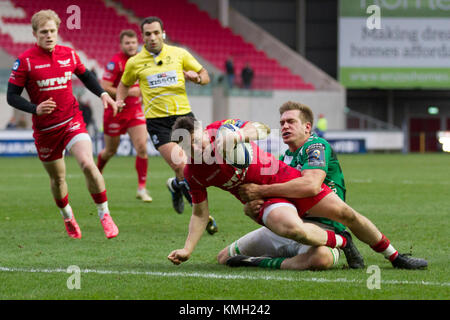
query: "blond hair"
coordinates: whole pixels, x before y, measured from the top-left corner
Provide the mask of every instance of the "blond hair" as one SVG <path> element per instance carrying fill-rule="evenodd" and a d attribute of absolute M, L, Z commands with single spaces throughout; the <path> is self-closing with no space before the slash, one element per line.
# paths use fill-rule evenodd
<path fill-rule="evenodd" d="M 55 11 L 49 9 L 47 10 L 42 10 L 34 14 L 31 19 L 31 22 L 33 30 L 34 31 L 36 32 L 41 25 L 46 22 L 50 20 L 54 21 L 58 29 L 60 25 L 61 21 L 58 15 Z"/>
<path fill-rule="evenodd" d="M 302 122 L 303 123 L 310 122 L 312 127 L 313 126 L 314 116 L 312 111 L 310 107 L 301 103 L 290 101 L 288 101 L 283 104 L 279 109 L 280 115 L 287 111 L 294 110 L 299 110 L 299 117 Z"/>

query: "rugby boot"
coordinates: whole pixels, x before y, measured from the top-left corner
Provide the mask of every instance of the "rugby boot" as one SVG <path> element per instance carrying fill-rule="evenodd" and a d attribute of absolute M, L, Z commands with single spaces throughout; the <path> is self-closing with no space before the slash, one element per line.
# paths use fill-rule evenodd
<path fill-rule="evenodd" d="M 217 232 L 218 232 L 218 228 L 215 219 L 211 216 L 209 216 L 209 221 L 206 227 L 206 231 L 211 235 L 212 235 Z"/>
<path fill-rule="evenodd" d="M 178 186 L 178 182 L 174 181 L 177 178 L 173 177 L 167 180 L 166 184 L 171 194 L 172 198 L 172 203 L 173 207 L 177 213 L 181 214 L 184 210 L 184 203 L 183 196 L 182 192 Z M 175 182 L 177 185 L 177 187 L 174 186 Z"/>
<path fill-rule="evenodd" d="M 76 239 L 80 239 L 81 237 L 81 231 L 74 217 L 70 218 L 72 219 L 64 219 L 64 222 L 66 230 L 69 236 Z"/>
<path fill-rule="evenodd" d="M 344 230 L 338 234 L 346 238 L 347 242 L 346 246 L 344 248 L 340 248 L 344 253 L 347 261 L 350 268 L 355 269 L 361 269 L 365 267 L 364 260 L 362 256 L 357 248 L 354 243 L 351 235 L 348 231 Z"/>
<path fill-rule="evenodd" d="M 147 203 L 151 203 L 153 199 L 152 198 L 149 193 L 147 189 L 143 188 L 144 189 L 138 189 L 136 194 L 136 198 L 142 200 L 142 201 Z"/>
<path fill-rule="evenodd" d="M 178 184 L 182 193 L 191 206 L 192 206 L 192 199 L 189 191 L 190 191 L 189 185 L 188 184 L 186 180 L 182 180 L 184 181 L 179 181 Z"/>
<path fill-rule="evenodd" d="M 268 257 L 252 257 L 244 255 L 237 255 L 232 257 L 231 257 L 226 260 L 226 265 L 230 266 L 231 267 L 258 267 L 261 262 L 265 259 L 268 259 Z"/>
<path fill-rule="evenodd" d="M 401 254 L 399 253 L 397 257 L 391 262 L 394 267 L 394 268 L 403 269 L 423 269 L 427 268 L 428 264 L 429 263 L 425 260 L 420 258 L 416 258 L 412 257 L 408 254 Z"/>
<path fill-rule="evenodd" d="M 100 220 L 106 236 L 109 239 L 113 238 L 117 236 L 119 232 L 118 228 L 114 222 L 111 216 L 107 213 L 105 213 L 103 217 L 104 218 Z"/>

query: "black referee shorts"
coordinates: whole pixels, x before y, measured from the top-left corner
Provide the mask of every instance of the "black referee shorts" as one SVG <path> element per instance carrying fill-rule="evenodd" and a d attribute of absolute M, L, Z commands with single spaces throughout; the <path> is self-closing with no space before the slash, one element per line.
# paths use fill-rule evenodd
<path fill-rule="evenodd" d="M 171 142 L 171 138 L 172 128 L 176 120 L 181 117 L 188 116 L 195 118 L 194 114 L 191 112 L 184 115 L 179 115 L 157 118 L 150 118 L 146 120 L 147 130 L 154 145 L 156 149 L 165 144 Z"/>

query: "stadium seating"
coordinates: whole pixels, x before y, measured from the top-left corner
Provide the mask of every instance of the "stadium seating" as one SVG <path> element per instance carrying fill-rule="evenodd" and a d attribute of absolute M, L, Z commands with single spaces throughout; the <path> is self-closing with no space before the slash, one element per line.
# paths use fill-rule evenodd
<path fill-rule="evenodd" d="M 170 40 L 187 46 L 210 62 L 221 71 L 225 72 L 225 62 L 229 55 L 233 57 L 234 65 L 237 75 L 236 80 L 239 85 L 240 79 L 240 73 L 246 62 L 249 62 L 255 73 L 253 87 L 259 89 L 281 89 L 314 90 L 314 86 L 303 81 L 301 77 L 293 74 L 288 69 L 283 67 L 276 61 L 270 58 L 263 52 L 258 50 L 251 44 L 244 41 L 241 36 L 233 34 L 230 28 L 225 28 L 221 26 L 218 20 L 210 18 L 206 12 L 199 10 L 197 6 L 184 0 L 147 1 L 119 0 L 123 7 L 133 11 L 136 16 L 142 18 L 152 15 L 160 17 L 165 24 L 165 30 Z"/>
<path fill-rule="evenodd" d="M 126 17 L 117 14 L 115 9 L 105 6 L 104 2 L 100 0 L 79 0 L 75 3 L 80 7 L 81 15 L 81 29 L 69 29 L 66 22 L 72 13 L 67 13 L 67 8 L 75 2 L 68 0 L 42 0 L 38 1 L 26 0 L 11 0 L 15 7 L 22 8 L 27 15 L 23 17 L 3 17 L 2 20 L 5 25 L 12 24 L 21 24 L 28 27 L 24 31 L 31 35 L 30 25 L 29 27 L 31 16 L 37 11 L 46 8 L 52 8 L 60 17 L 62 21 L 59 32 L 60 37 L 66 42 L 70 43 L 79 50 L 81 50 L 89 57 L 96 60 L 101 66 L 105 65 L 114 53 L 119 50 L 118 40 L 118 36 L 121 30 L 126 29 L 132 29 L 138 32 L 139 28 L 136 24 L 129 23 Z M 19 44 L 15 34 L 13 40 L 10 35 L 0 34 L 0 45 L 9 53 L 16 56 L 29 47 L 30 43 Z"/>
<path fill-rule="evenodd" d="M 314 86 L 280 65 L 276 60 L 270 58 L 263 52 L 258 50 L 251 44 L 244 41 L 241 36 L 233 34 L 230 28 L 223 28 L 216 19 L 210 18 L 208 14 L 185 0 L 146 1 L 124 0 L 116 0 L 125 8 L 131 10 L 137 17 L 141 18 L 151 15 L 159 16 L 165 23 L 165 28 L 170 40 L 174 42 L 188 47 L 218 68 L 224 72 L 225 61 L 229 56 L 233 57 L 236 74 L 236 83 L 240 86 L 240 73 L 246 62 L 249 62 L 255 73 L 253 85 L 254 89 L 279 89 L 314 90 Z M 2 5 L 0 37 L 0 46 L 12 56 L 16 56 L 28 48 L 34 41 L 30 28 L 30 18 L 36 11 L 47 8 L 51 8 L 58 13 L 62 21 L 59 32 L 60 37 L 64 43 L 68 43 L 91 59 L 96 60 L 99 66 L 106 65 L 111 56 L 119 49 L 118 42 L 118 35 L 122 29 L 132 29 L 140 34 L 138 25 L 129 22 L 125 16 L 119 15 L 115 9 L 107 6 L 102 0 L 79 0 L 75 2 L 81 11 L 81 29 L 69 29 L 66 22 L 72 13 L 67 13 L 67 8 L 73 4 L 73 0 L 42 0 L 38 1 L 30 0 L 7 0 L 2 3 L 11 2 L 13 6 Z"/>

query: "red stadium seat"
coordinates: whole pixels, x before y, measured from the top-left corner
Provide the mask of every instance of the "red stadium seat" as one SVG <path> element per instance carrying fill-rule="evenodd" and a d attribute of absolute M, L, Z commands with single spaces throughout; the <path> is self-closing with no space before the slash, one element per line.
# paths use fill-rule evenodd
<path fill-rule="evenodd" d="M 230 28 L 223 28 L 217 20 L 210 18 L 206 12 L 198 10 L 197 6 L 184 0 L 166 0 L 162 3 L 154 1 L 139 2 L 130 0 L 120 0 L 122 6 L 133 11 L 135 15 L 141 18 L 148 16 L 150 11 L 154 15 L 159 16 L 165 23 L 167 32 L 173 40 L 177 40 L 190 47 L 212 63 L 220 70 L 224 70 L 224 62 L 228 56 L 233 56 L 237 75 L 248 60 L 255 71 L 255 88 L 268 89 L 268 83 L 264 81 L 256 81 L 258 77 L 273 78 L 279 75 L 284 79 L 287 77 L 292 80 L 285 80 L 281 82 L 271 81 L 279 88 L 287 89 L 314 90 L 313 85 L 303 83 L 302 78 L 292 73 L 273 59 L 268 58 L 265 52 L 258 51 L 253 45 L 245 42 L 240 36 L 234 35 Z M 173 10 L 174 6 L 178 10 Z"/>
<path fill-rule="evenodd" d="M 89 57 L 98 61 L 100 65 L 106 64 L 108 59 L 104 52 L 108 52 L 109 57 L 118 50 L 118 45 L 117 41 L 120 31 L 124 29 L 132 29 L 139 32 L 139 26 L 128 22 L 126 18 L 118 15 L 114 9 L 106 7 L 102 0 L 79 0 L 75 3 L 81 8 L 81 30 L 76 29 L 72 30 L 68 29 L 65 22 L 69 15 L 66 11 L 69 6 L 74 2 L 70 0 L 60 0 L 56 2 L 52 0 L 41 0 L 38 2 L 33 2 L 29 0 L 12 0 L 15 6 L 23 9 L 27 15 L 27 17 L 19 21 L 28 25 L 32 15 L 37 11 L 43 9 L 51 8 L 58 13 L 62 21 L 59 33 L 64 42 L 69 42 L 76 48 L 83 51 Z"/>
<path fill-rule="evenodd" d="M 254 89 L 281 89 L 314 90 L 314 86 L 304 82 L 302 78 L 294 74 L 287 68 L 282 66 L 275 60 L 267 57 L 266 53 L 255 48 L 253 44 L 245 42 L 241 36 L 233 34 L 232 29 L 222 27 L 218 20 L 210 18 L 206 12 L 199 10 L 197 6 L 185 0 L 148 1 L 118 0 L 124 8 L 131 10 L 137 17 L 142 18 L 152 15 L 158 16 L 164 21 L 169 39 L 176 42 L 189 47 L 216 66 L 219 70 L 224 70 L 224 65 L 226 58 L 233 55 L 235 66 L 236 74 L 240 75 L 241 70 L 248 61 L 255 72 Z M 26 18 L 2 17 L 3 23 L 25 24 L 29 25 L 31 17 L 37 10 L 51 8 L 57 12 L 62 21 L 59 33 L 63 41 L 71 43 L 77 50 L 81 50 L 90 58 L 97 60 L 101 66 L 107 64 L 109 59 L 118 49 L 118 37 L 121 30 L 126 29 L 134 29 L 140 36 L 139 25 L 131 23 L 123 16 L 116 13 L 115 9 L 106 6 L 102 0 L 77 0 L 76 4 L 81 8 L 81 30 L 72 30 L 68 29 L 65 22 L 69 15 L 65 10 L 75 2 L 71 0 L 42 0 L 38 1 L 22 0 L 11 0 L 14 5 L 23 9 L 26 13 Z M 12 36 L 0 33 L 0 44 L 9 54 L 16 56 L 28 48 L 31 44 L 24 44 L 14 43 Z"/>

